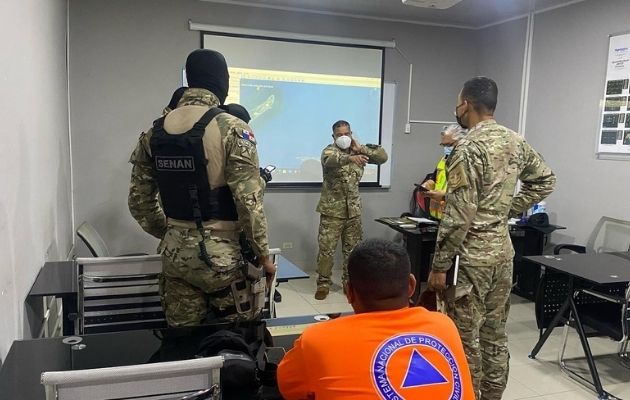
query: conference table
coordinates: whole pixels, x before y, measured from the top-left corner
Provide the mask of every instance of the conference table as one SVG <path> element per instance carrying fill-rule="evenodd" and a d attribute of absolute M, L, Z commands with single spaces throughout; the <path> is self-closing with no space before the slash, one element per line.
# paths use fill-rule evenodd
<path fill-rule="evenodd" d="M 225 323 L 191 327 L 138 330 L 77 336 L 21 340 L 14 341 L 0 370 L 0 398 L 10 400 L 45 400 L 45 388 L 40 382 L 41 373 L 47 371 L 64 371 L 121 366 L 190 359 L 194 358 L 199 353 L 201 341 L 209 335 L 221 329 L 229 329 L 242 333 L 249 343 L 264 336 L 264 328 L 268 329 L 273 339 L 274 345 L 288 350 L 304 328 L 319 321 L 337 317 L 339 314 L 324 315 L 279 318 L 255 322 Z"/>
<path fill-rule="evenodd" d="M 40 271 L 27 296 L 27 301 L 45 296 L 52 296 L 61 299 L 62 305 L 63 331 L 63 335 L 71 335 L 75 333 L 75 322 L 78 303 L 77 299 L 78 287 L 78 270 L 76 262 L 72 261 L 46 262 Z M 286 282 L 297 279 L 308 279 L 309 275 L 282 255 L 278 255 L 276 260 L 278 267 L 276 280 L 280 283 Z"/>
<path fill-rule="evenodd" d="M 569 279 L 568 287 L 571 289 L 566 291 L 566 298 L 530 353 L 530 358 L 534 359 L 553 331 L 559 323 L 568 324 L 576 329 L 588 366 L 592 381 L 569 369 L 561 363 L 561 369 L 570 376 L 597 392 L 599 399 L 617 399 L 604 390 L 599 375 L 589 344 L 584 322 L 587 317 L 584 312 L 588 309 L 578 300 L 578 296 L 582 293 L 592 294 L 594 290 L 594 304 L 589 304 L 589 314 L 601 317 L 605 314 L 599 310 L 604 304 L 598 296 L 598 289 L 605 289 L 611 285 L 618 285 L 625 286 L 625 296 L 627 300 L 630 281 L 630 252 L 612 253 L 566 254 L 524 257 L 528 260 L 554 272 L 566 275 Z M 628 321 L 622 321 L 622 301 L 619 305 L 619 313 L 616 319 L 620 329 L 622 323 L 628 324 Z M 580 285 L 576 286 L 575 281 L 580 281 Z"/>

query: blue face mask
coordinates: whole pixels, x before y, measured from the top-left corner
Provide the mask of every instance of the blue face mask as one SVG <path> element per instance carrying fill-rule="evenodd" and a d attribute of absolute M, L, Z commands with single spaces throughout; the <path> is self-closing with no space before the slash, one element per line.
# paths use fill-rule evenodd
<path fill-rule="evenodd" d="M 453 149 L 453 146 L 445 146 L 443 147 L 444 155 L 448 157 L 451 153 Z"/>

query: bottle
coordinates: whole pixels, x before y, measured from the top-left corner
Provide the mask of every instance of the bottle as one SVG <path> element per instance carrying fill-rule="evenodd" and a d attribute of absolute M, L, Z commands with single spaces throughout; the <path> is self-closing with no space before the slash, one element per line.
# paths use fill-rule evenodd
<path fill-rule="evenodd" d="M 542 201 L 534 205 L 532 214 L 542 213 L 546 213 L 546 202 L 544 201 Z"/>

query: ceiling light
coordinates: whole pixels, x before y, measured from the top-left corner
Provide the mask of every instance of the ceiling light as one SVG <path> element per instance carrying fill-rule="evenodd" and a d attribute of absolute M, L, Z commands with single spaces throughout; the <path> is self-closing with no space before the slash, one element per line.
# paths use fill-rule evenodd
<path fill-rule="evenodd" d="M 462 1 L 463 0 L 402 0 L 402 3 L 405 5 L 420 7 L 426 8 L 443 9 L 447 9 L 453 6 Z"/>

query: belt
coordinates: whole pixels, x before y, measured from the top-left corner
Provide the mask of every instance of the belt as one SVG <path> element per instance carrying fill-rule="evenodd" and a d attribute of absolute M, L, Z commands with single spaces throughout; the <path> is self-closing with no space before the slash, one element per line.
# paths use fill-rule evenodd
<path fill-rule="evenodd" d="M 228 295 L 232 293 L 232 291 L 231 286 L 227 286 L 227 287 L 211 293 L 209 295 L 216 298 L 223 297 Z M 243 280 L 238 282 L 235 285 L 237 290 L 242 290 L 246 288 L 247 287 L 246 282 L 247 281 Z"/>
<path fill-rule="evenodd" d="M 210 236 L 214 236 L 234 241 L 238 241 L 240 232 L 235 225 L 235 229 L 220 230 L 216 229 L 216 225 L 217 221 L 204 221 L 202 224 L 205 229 L 210 230 Z M 196 230 L 197 228 L 195 222 L 189 221 L 180 220 L 169 218 L 167 220 L 167 224 L 171 226 L 176 228 L 191 229 Z"/>
<path fill-rule="evenodd" d="M 230 315 L 238 314 L 238 312 L 236 306 L 232 305 L 223 309 L 219 309 L 214 307 L 211 307 L 212 311 L 212 314 L 217 318 L 222 318 L 226 317 Z M 251 309 L 251 305 L 249 301 L 245 303 L 241 303 L 240 307 L 242 311 L 248 311 Z"/>

